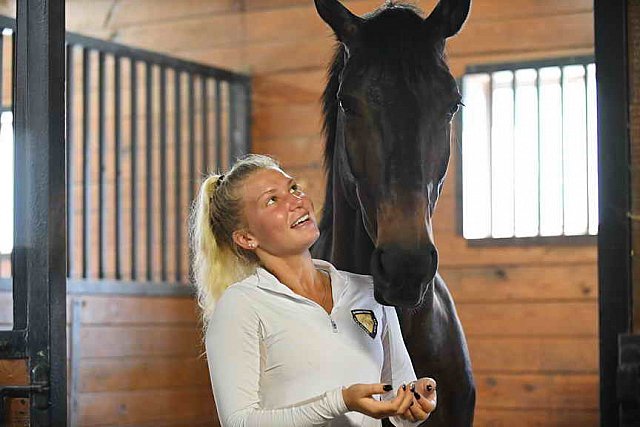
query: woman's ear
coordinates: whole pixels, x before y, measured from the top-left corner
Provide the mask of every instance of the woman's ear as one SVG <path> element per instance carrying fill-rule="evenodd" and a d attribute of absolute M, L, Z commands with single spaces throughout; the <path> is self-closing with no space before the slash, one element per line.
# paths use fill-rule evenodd
<path fill-rule="evenodd" d="M 237 230 L 232 233 L 232 238 L 235 243 L 240 247 L 246 250 L 253 250 L 257 248 L 258 244 L 257 240 L 248 232 L 244 230 Z"/>

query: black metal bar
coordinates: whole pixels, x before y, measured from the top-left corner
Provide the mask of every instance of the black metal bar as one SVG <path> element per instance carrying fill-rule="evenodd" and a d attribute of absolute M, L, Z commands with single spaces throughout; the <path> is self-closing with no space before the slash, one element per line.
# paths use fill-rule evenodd
<path fill-rule="evenodd" d="M 74 88 L 75 84 L 74 59 L 74 45 L 68 44 L 66 52 L 66 94 L 65 98 L 66 102 L 66 155 L 67 179 L 67 221 L 66 225 L 67 229 L 67 270 L 70 277 L 74 277 L 76 273 L 75 232 L 74 226 L 75 222 L 75 198 L 72 190 L 75 186 L 76 175 L 75 166 L 73 163 L 74 135 L 73 129 L 75 124 L 74 120 L 75 108 L 75 104 L 74 100 L 75 94 Z"/>
<path fill-rule="evenodd" d="M 201 89 L 200 88 L 201 96 L 201 123 L 202 145 L 202 168 L 201 173 L 205 175 L 208 171 L 209 165 L 208 166 L 209 160 L 208 154 L 209 150 L 208 125 L 208 90 L 207 79 L 204 75 L 200 77 Z"/>
<path fill-rule="evenodd" d="M 244 142 L 244 154 L 250 153 L 252 148 L 252 103 L 253 89 L 251 77 L 243 83 L 243 86 L 245 91 L 244 100 L 244 127 L 245 131 Z"/>
<path fill-rule="evenodd" d="M 588 122 L 589 104 L 587 80 L 588 77 L 587 66 L 584 64 L 582 68 L 584 73 L 583 80 L 584 98 L 585 96 L 584 109 L 584 118 L 585 140 L 585 158 L 586 188 L 586 201 L 587 223 L 587 228 L 585 234 L 589 234 L 590 218 L 590 198 L 589 191 L 590 187 L 589 170 L 589 135 Z"/>
<path fill-rule="evenodd" d="M 561 66 L 574 65 L 581 65 L 594 62 L 594 57 L 589 55 L 582 56 L 574 56 L 561 58 L 541 59 L 543 60 L 509 62 L 473 65 L 466 67 L 466 73 L 488 73 L 510 69 L 540 68 Z"/>
<path fill-rule="evenodd" d="M 631 225 L 627 214 L 631 209 L 629 165 L 630 139 L 628 129 L 628 104 L 627 43 L 626 38 L 628 1 L 611 2 L 604 0 L 596 0 L 594 4 L 595 28 L 595 51 L 597 68 L 599 208 L 598 256 L 599 268 L 599 298 L 600 424 L 604 426 L 619 426 L 619 409 L 617 398 L 618 335 L 631 331 L 632 314 L 631 247 Z"/>
<path fill-rule="evenodd" d="M 220 80 L 215 80 L 215 137 L 216 159 L 216 172 L 220 172 L 223 166 L 222 159 L 222 143 L 223 145 L 222 136 L 222 89 Z"/>
<path fill-rule="evenodd" d="M 248 100 L 247 85 L 236 83 L 230 83 L 230 137 L 229 164 L 232 164 L 239 157 L 247 153 L 248 140 L 250 132 L 248 126 L 248 122 L 244 120 L 248 113 Z"/>
<path fill-rule="evenodd" d="M 564 84 L 564 68 L 559 66 L 560 72 L 560 99 L 561 109 L 560 107 L 561 139 L 561 183 L 560 181 L 562 195 L 561 200 L 562 213 L 561 217 L 562 223 L 562 235 L 566 234 L 565 223 L 565 152 L 565 136 L 564 138 L 565 128 L 564 111 L 565 107 Z"/>
<path fill-rule="evenodd" d="M 512 201 L 513 237 L 516 237 L 516 224 L 517 220 L 516 215 L 516 154 L 517 147 L 516 140 L 516 125 L 517 115 L 516 104 L 517 100 L 516 89 L 516 69 L 511 70 L 512 77 L 511 81 L 512 103 L 512 158 L 511 162 L 512 168 Z"/>
<path fill-rule="evenodd" d="M 64 35 L 64 2 L 60 0 L 26 0 L 17 3 L 16 87 L 15 91 L 16 179 L 16 195 L 14 248 L 21 248 L 13 255 L 21 258 L 17 264 L 23 271 L 14 276 L 18 292 L 26 292 L 28 296 L 28 344 L 27 351 L 31 386 L 44 386 L 31 392 L 30 425 L 65 426 L 67 419 L 66 349 L 66 211 L 64 115 L 64 86 L 65 70 Z"/>
<path fill-rule="evenodd" d="M 146 115 L 146 192 L 146 266 L 146 277 L 148 281 L 152 281 L 152 255 L 153 233 L 153 211 L 152 207 L 153 195 L 153 183 L 152 179 L 153 163 L 153 92 L 153 65 L 147 62 L 145 70 L 146 74 L 145 81 L 146 88 L 145 93 L 146 99 L 145 103 Z"/>
<path fill-rule="evenodd" d="M 98 198 L 98 261 L 98 277 L 101 278 L 105 277 L 106 234 L 106 220 L 107 216 L 106 205 L 106 193 L 105 189 L 106 175 L 106 166 L 105 162 L 107 157 L 106 146 L 105 115 L 106 110 L 105 71 L 105 54 L 99 51 L 98 78 L 98 94 L 99 100 L 98 109 L 98 145 L 99 167 Z"/>
<path fill-rule="evenodd" d="M 191 286 L 178 282 L 163 282 L 116 280 L 103 279 L 67 279 L 68 295 L 105 295 L 114 296 L 118 295 L 139 296 L 164 296 L 191 297 L 195 296 L 195 289 Z M 25 358 L 25 348 L 12 347 L 13 342 L 19 343 L 25 336 L 25 331 L 0 331 L 0 351 L 11 346 L 12 349 L 11 355 L 7 356 L 3 352 L 2 357 L 14 359 L 19 358 Z M 7 292 L 11 291 L 11 280 L 7 278 L 0 278 L 0 292 Z"/>
<path fill-rule="evenodd" d="M 69 426 L 78 426 L 78 421 L 79 393 L 81 353 L 81 338 L 82 312 L 83 308 L 86 304 L 85 301 L 73 297 L 71 304 L 70 349 L 69 361 L 70 365 L 69 375 L 70 392 L 69 401 L 70 405 L 69 412 Z"/>
<path fill-rule="evenodd" d="M 16 32 L 14 31 L 11 38 L 11 59 L 12 57 L 11 66 L 12 81 L 11 83 L 12 87 L 11 94 L 11 105 L 14 106 L 15 104 L 15 99 L 16 77 Z"/>
<path fill-rule="evenodd" d="M 89 267 L 89 256 L 91 245 L 91 231 L 90 210 L 89 210 L 91 195 L 90 178 L 91 180 L 91 150 L 90 137 L 91 115 L 90 111 L 91 81 L 91 75 L 90 52 L 87 48 L 83 48 L 82 53 L 83 66 L 82 77 L 83 90 L 82 94 L 83 116 L 82 124 L 83 154 L 82 164 L 83 169 L 82 180 L 82 222 L 83 220 L 82 233 L 83 250 L 82 253 L 82 277 L 88 277 Z"/>
<path fill-rule="evenodd" d="M 120 258 L 121 252 L 121 235 L 122 229 L 121 196 L 121 161 L 120 157 L 122 132 L 121 131 L 121 121 L 122 117 L 121 112 L 122 107 L 121 90 L 121 58 L 117 56 L 114 59 L 114 168 L 115 172 L 114 181 L 115 185 L 114 198 L 114 224 L 115 228 L 114 240 L 115 274 L 115 278 L 119 280 L 122 278 L 121 262 Z"/>
<path fill-rule="evenodd" d="M 542 184 L 542 177 L 541 170 L 542 166 L 541 143 L 541 107 L 540 96 L 541 90 L 540 73 L 540 69 L 536 69 L 536 77 L 535 81 L 536 89 L 537 113 L 537 179 L 538 183 L 537 194 L 537 203 L 538 207 L 537 211 L 538 223 L 538 229 L 537 236 L 541 236 L 541 219 L 542 213 L 541 200 L 542 194 L 541 190 Z"/>
<path fill-rule="evenodd" d="M 175 176 L 175 186 L 174 190 L 175 204 L 175 230 L 176 252 L 176 273 L 175 280 L 179 282 L 182 278 L 181 253 L 182 220 L 181 219 L 181 187 L 182 183 L 181 164 L 181 152 L 182 148 L 181 127 L 181 122 L 182 118 L 181 111 L 181 72 L 176 69 L 174 76 L 174 87 L 175 93 L 174 101 L 175 141 L 175 156 L 174 160 Z"/>
<path fill-rule="evenodd" d="M 490 232 L 489 236 L 493 236 L 493 158 L 492 160 L 493 146 L 492 128 L 493 120 L 493 95 L 494 89 L 493 78 L 493 74 L 489 73 L 489 86 L 487 100 L 488 129 L 489 153 L 489 196 L 490 200 L 489 207 L 489 224 Z"/>
<path fill-rule="evenodd" d="M 130 278 L 134 281 L 137 277 L 137 233 L 137 215 L 138 211 L 137 194 L 138 185 L 137 178 L 137 156 L 138 152 L 137 145 L 137 94 L 137 77 L 136 60 L 132 58 L 130 61 L 130 149 L 131 202 L 130 206 L 131 242 L 130 252 L 131 266 Z"/>
<path fill-rule="evenodd" d="M 236 152 L 236 148 L 238 136 L 236 127 L 237 123 L 236 111 L 238 103 L 236 89 L 234 85 L 228 82 L 228 99 L 227 103 L 228 107 L 228 138 L 227 163 L 230 167 L 233 164 Z"/>
<path fill-rule="evenodd" d="M 194 127 L 195 117 L 194 82 L 194 78 L 193 74 L 188 74 L 188 113 L 189 121 L 188 125 L 189 145 L 189 175 L 190 173 L 189 182 L 189 200 L 191 203 L 194 199 L 195 193 L 195 185 L 197 181 L 197 176 L 195 164 L 195 154 L 196 150 L 195 137 L 195 125 Z"/>
<path fill-rule="evenodd" d="M 3 93 L 4 79 L 3 81 L 4 75 L 4 59 L 3 55 L 4 51 L 4 35 L 2 34 L 2 30 L 0 27 L 0 108 L 5 106 L 4 105 Z"/>
<path fill-rule="evenodd" d="M 160 107 L 159 117 L 160 125 L 159 133 L 160 141 L 160 232 L 160 247 L 161 259 L 160 264 L 161 276 L 161 280 L 165 281 L 167 277 L 166 261 L 167 249 L 166 215 L 167 211 L 167 197 L 166 190 L 167 186 L 166 173 L 166 164 L 167 140 L 166 136 L 167 131 L 166 110 L 166 68 L 161 66 L 160 71 L 159 97 Z"/>

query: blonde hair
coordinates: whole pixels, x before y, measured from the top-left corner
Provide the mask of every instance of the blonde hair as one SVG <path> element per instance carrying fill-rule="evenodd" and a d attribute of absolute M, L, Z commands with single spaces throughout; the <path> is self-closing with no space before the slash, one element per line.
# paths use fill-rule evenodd
<path fill-rule="evenodd" d="M 191 246 L 193 254 L 193 277 L 197 291 L 197 299 L 202 312 L 203 325 L 205 329 L 213 312 L 216 301 L 228 286 L 254 273 L 258 265 L 258 259 L 254 252 L 243 249 L 233 242 L 232 233 L 244 226 L 242 195 L 239 190 L 246 178 L 258 170 L 281 167 L 277 161 L 269 156 L 250 154 L 239 159 L 226 174 L 211 174 L 203 181 L 191 212 Z"/>

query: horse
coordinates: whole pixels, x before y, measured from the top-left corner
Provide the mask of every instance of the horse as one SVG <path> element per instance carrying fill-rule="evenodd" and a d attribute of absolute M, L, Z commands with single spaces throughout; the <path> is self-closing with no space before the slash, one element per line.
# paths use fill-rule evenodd
<path fill-rule="evenodd" d="M 436 427 L 467 427 L 473 424 L 475 388 L 466 340 L 451 295 L 438 271 L 438 253 L 433 240 L 432 218 L 448 170 L 452 118 L 462 104 L 457 84 L 446 63 L 444 51 L 446 39 L 459 32 L 469 13 L 471 0 L 441 0 L 426 19 L 417 7 L 388 1 L 378 9 L 362 17 L 356 16 L 336 0 L 314 0 L 318 14 L 332 29 L 338 42 L 328 73 L 328 81 L 322 97 L 325 141 L 324 166 L 327 177 L 326 196 L 319 226 L 321 234 L 312 251 L 312 256 L 332 262 L 338 269 L 373 276 L 375 298 L 379 303 L 396 307 L 404 339 L 418 378 L 428 376 L 436 379 L 439 405 L 429 418 L 428 425 Z"/>

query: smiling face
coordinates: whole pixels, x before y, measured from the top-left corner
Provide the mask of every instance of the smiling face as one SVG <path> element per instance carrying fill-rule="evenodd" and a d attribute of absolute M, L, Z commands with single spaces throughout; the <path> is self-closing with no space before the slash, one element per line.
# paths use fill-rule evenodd
<path fill-rule="evenodd" d="M 307 251 L 320 235 L 317 225 L 313 203 L 293 178 L 280 169 L 270 168 L 257 171 L 246 178 L 242 186 L 242 196 L 244 207 L 244 215 L 246 227 L 233 233 L 233 240 L 241 247 L 251 250 L 257 248 L 256 253 L 260 258 L 262 251 L 272 256 L 282 257 L 299 255 Z"/>

